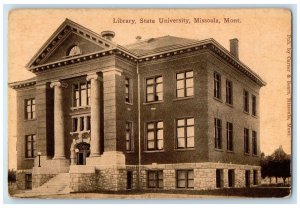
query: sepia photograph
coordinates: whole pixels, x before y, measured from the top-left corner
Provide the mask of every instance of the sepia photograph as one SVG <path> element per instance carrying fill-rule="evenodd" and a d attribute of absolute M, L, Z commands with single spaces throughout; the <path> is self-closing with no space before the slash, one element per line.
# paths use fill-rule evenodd
<path fill-rule="evenodd" d="M 45 9 L 14 9 L 9 12 L 8 21 L 8 184 L 7 188 L 11 199 L 187 199 L 262 198 L 288 198 L 292 196 L 292 109 L 292 12 L 287 8 L 151 9 L 105 9 L 101 8 L 79 9 Z"/>

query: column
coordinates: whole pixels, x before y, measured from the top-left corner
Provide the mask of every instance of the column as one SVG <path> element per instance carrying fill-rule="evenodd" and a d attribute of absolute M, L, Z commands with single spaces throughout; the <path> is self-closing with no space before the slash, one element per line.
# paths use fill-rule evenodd
<path fill-rule="evenodd" d="M 122 151 L 118 151 L 117 146 L 118 137 L 121 137 L 120 128 L 118 125 L 118 121 L 121 117 L 122 110 L 118 108 L 124 104 L 124 78 L 122 75 L 122 70 L 117 68 L 113 67 L 112 68 L 106 69 L 102 71 L 103 73 L 104 111 L 104 152 L 102 156 L 102 165 L 111 166 L 125 167 L 125 156 Z"/>
<path fill-rule="evenodd" d="M 65 159 L 65 152 L 64 147 L 65 149 L 64 126 L 64 120 L 63 105 L 63 101 L 62 88 L 68 86 L 64 83 L 59 81 L 55 81 L 50 84 L 50 88 L 54 88 L 54 149 L 54 158 L 52 159 Z"/>
<path fill-rule="evenodd" d="M 104 152 L 115 151 L 117 150 L 117 108 L 118 100 L 121 96 L 120 92 L 124 94 L 124 86 L 122 89 L 121 85 L 121 81 L 122 71 L 116 68 L 112 68 L 110 69 L 103 70 L 103 80 L 104 102 L 104 134 L 105 138 L 104 145 Z"/>
<path fill-rule="evenodd" d="M 90 96 L 91 96 L 90 100 L 91 112 L 91 135 L 90 148 L 91 154 L 90 152 L 90 157 L 95 157 L 100 156 L 100 148 L 101 142 L 100 144 L 101 137 L 100 130 L 101 132 L 100 121 L 101 116 L 100 111 L 100 78 L 98 74 L 95 73 L 93 74 L 88 75 L 86 79 L 91 82 L 91 91 Z"/>

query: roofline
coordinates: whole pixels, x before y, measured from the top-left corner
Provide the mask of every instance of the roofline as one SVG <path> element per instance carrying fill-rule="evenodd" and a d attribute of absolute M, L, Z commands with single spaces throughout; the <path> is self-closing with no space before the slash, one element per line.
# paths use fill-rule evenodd
<path fill-rule="evenodd" d="M 206 45 L 212 44 L 213 46 L 211 50 L 217 53 L 221 53 L 220 57 L 226 56 L 226 60 L 233 65 L 239 69 L 242 67 L 251 75 L 256 79 L 251 79 L 261 86 L 265 86 L 267 84 L 259 75 L 254 72 L 247 66 L 242 62 L 234 56 L 226 49 L 220 44 L 216 41 L 211 38 L 188 44 L 183 44 L 174 48 L 168 49 L 170 50 L 165 50 L 143 56 L 137 56 L 137 54 L 132 52 L 124 47 L 119 45 L 117 47 L 109 49 L 72 57 L 58 61 L 36 66 L 27 69 L 33 72 L 43 71 L 49 69 L 58 67 L 69 64 L 73 64 L 108 55 L 113 55 L 113 54 L 122 56 L 134 62 L 140 62 L 147 61 L 160 58 L 166 56 L 171 53 L 174 53 L 171 55 L 181 54 L 185 49 L 185 52 L 189 52 L 193 49 L 200 47 L 206 48 Z M 250 76 L 246 74 L 246 76 Z"/>
<path fill-rule="evenodd" d="M 8 86 L 12 88 L 13 89 L 18 89 L 32 86 L 36 85 L 36 77 L 31 78 L 26 80 L 14 82 L 8 84 Z"/>
<path fill-rule="evenodd" d="M 136 53 L 125 47 L 117 44 L 102 37 L 98 34 L 87 28 L 67 18 L 65 20 L 55 31 L 48 39 L 33 57 L 25 67 L 30 71 L 36 72 L 40 69 L 44 70 L 57 67 L 68 64 L 72 64 L 84 61 L 103 56 L 115 54 L 123 56 L 131 61 L 138 62 L 142 62 L 164 57 L 164 55 L 170 53 L 174 53 L 171 55 L 177 55 L 179 50 L 179 54 L 186 50 L 185 52 L 190 52 L 192 48 L 196 48 L 203 45 L 207 44 L 211 44 L 214 46 L 208 49 L 210 49 L 215 52 L 223 58 L 225 57 L 226 60 L 234 66 L 239 69 L 242 67 L 246 72 L 242 71 L 248 77 L 261 86 L 265 86 L 266 82 L 257 74 L 241 61 L 230 53 L 230 52 L 215 40 L 213 38 L 202 40 L 197 41 L 197 40 L 184 44 L 172 45 L 166 49 L 158 49 L 155 53 L 151 53 L 140 56 Z M 108 49 L 78 56 L 71 57 L 66 59 L 36 66 L 32 66 L 33 63 L 40 55 L 46 48 L 56 37 L 61 31 L 67 25 L 78 28 L 86 32 L 91 34 L 96 37 L 111 45 L 112 47 Z M 46 67 L 46 69 L 42 68 Z M 253 76 L 254 78 L 250 77 Z"/>
<path fill-rule="evenodd" d="M 25 66 L 28 69 L 32 68 L 30 67 L 39 56 L 46 48 L 56 37 L 64 27 L 68 25 L 72 27 L 76 27 L 79 28 L 84 31 L 91 34 L 96 37 L 101 39 L 104 42 L 113 45 L 114 48 L 115 46 L 116 48 L 117 44 L 113 42 L 101 37 L 102 36 L 85 27 L 67 18 L 65 20 L 52 34 L 45 42 Z"/>

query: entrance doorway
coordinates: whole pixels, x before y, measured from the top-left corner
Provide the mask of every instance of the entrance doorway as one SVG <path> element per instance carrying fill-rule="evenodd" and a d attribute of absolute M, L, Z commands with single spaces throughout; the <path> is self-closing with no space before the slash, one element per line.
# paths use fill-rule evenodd
<path fill-rule="evenodd" d="M 77 165 L 86 165 L 86 158 L 89 157 L 90 153 L 90 144 L 86 143 L 87 142 L 83 142 L 76 145 L 75 153 L 76 152 L 77 153 L 76 158 L 77 156 Z"/>

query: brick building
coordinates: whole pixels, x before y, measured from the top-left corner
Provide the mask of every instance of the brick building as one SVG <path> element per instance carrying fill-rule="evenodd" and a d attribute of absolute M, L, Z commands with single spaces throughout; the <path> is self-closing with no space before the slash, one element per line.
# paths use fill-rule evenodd
<path fill-rule="evenodd" d="M 142 40 L 138 38 L 134 44 L 121 46 L 113 42 L 114 32 L 106 30 L 99 35 L 82 26 L 67 19 L 61 25 L 28 63 L 27 69 L 35 74 L 34 78 L 10 84 L 17 92 L 17 180 L 19 189 L 37 188 L 59 181 L 60 185 L 65 184 L 67 191 L 76 192 L 102 190 L 151 189 L 206 189 L 253 186 L 260 183 L 259 90 L 265 83 L 260 77 L 238 59 L 238 39 L 230 39 L 230 52 L 213 39 L 196 40 L 167 36 Z"/>

